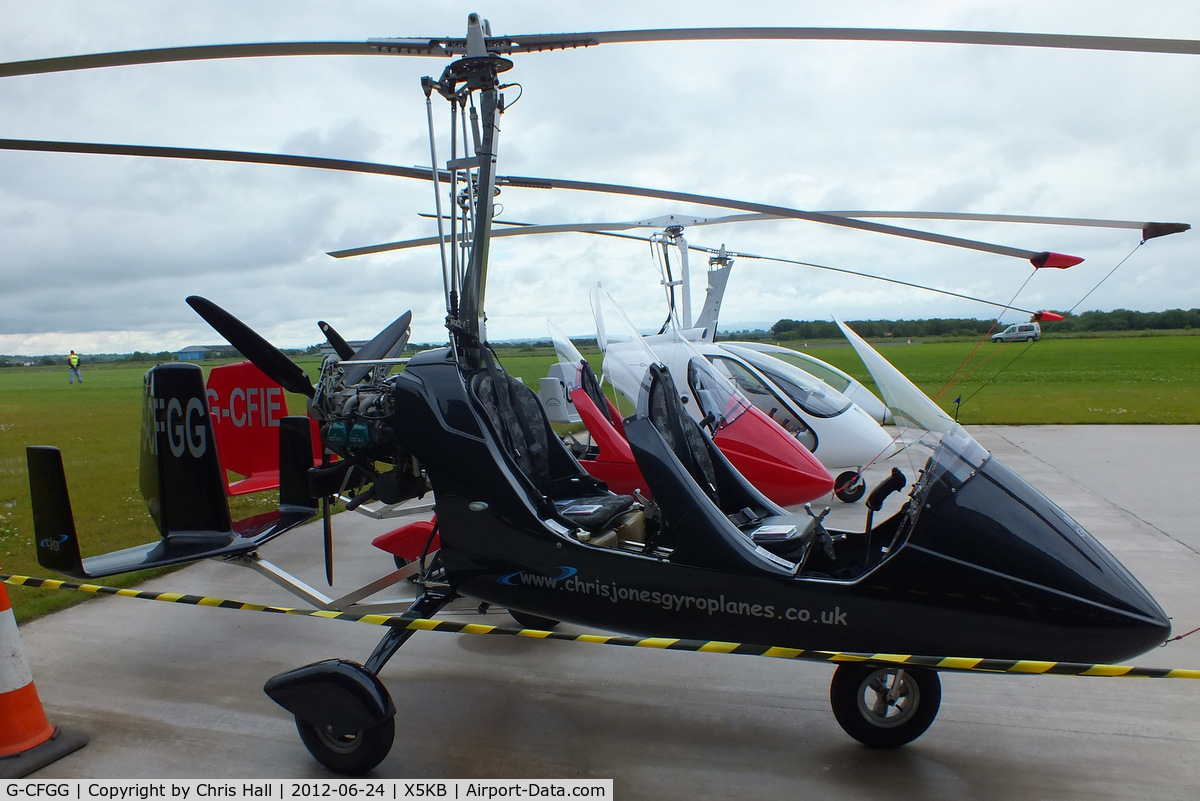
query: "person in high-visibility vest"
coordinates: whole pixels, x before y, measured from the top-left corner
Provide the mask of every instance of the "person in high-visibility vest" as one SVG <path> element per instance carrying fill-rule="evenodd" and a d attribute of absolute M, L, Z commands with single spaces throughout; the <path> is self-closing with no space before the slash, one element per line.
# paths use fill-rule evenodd
<path fill-rule="evenodd" d="M 80 357 L 72 350 L 68 356 L 69 370 L 69 383 L 73 384 L 77 379 L 81 384 L 83 381 L 80 367 L 81 363 Z"/>

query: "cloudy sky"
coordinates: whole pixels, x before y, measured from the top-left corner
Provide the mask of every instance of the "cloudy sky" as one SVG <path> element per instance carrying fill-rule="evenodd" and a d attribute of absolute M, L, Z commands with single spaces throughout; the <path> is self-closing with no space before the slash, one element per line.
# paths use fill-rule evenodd
<path fill-rule="evenodd" d="M 1200 223 L 1200 57 L 912 44 L 779 42 L 622 45 L 518 56 L 502 129 L 500 173 L 631 184 L 808 209 L 934 210 Z M 183 302 L 187 294 L 205 294 L 284 347 L 320 342 L 315 320 L 327 319 L 349 338 L 367 338 L 406 309 L 414 310 L 414 342 L 442 340 L 444 309 L 438 258 L 431 248 L 334 261 L 326 251 L 433 234 L 431 190 L 426 182 L 279 167 L 0 151 L 0 354 L 171 350 L 220 340 Z M 704 26 L 843 26 L 1027 31 L 1200 39 L 1200 4 L 1183 0 L 982 1 L 712 2 L 539 2 L 212 0 L 208 2 L 41 0 L 0 3 L 0 61 L 144 48 L 236 42 L 361 40 L 382 36 L 462 35 L 470 10 L 490 18 L 494 34 Z M 0 79 L 0 137 L 283 152 L 412 165 L 430 164 L 421 76 L 441 74 L 438 58 L 306 57 L 142 66 Z M 545 335 L 548 315 L 574 336 L 593 330 L 586 289 L 602 281 L 641 326 L 656 326 L 666 314 L 657 269 L 645 244 L 568 234 L 495 242 L 487 301 L 492 339 Z M 1072 270 L 1038 272 L 1014 301 L 1025 309 L 1155 309 L 1200 307 L 1200 231 L 1149 242 L 1089 294 L 1139 244 L 1137 231 L 929 222 L 927 229 L 1034 250 L 1070 252 L 1087 259 Z M 794 221 L 690 228 L 689 242 L 879 274 L 1004 303 L 1034 272 L 1021 260 Z M 739 260 L 726 299 L 722 323 L 770 323 L 778 319 L 993 316 L 993 307 L 765 261 Z M 715 215 L 720 210 L 609 195 L 505 189 L 502 217 L 540 223 L 631 220 L 668 214 Z M 695 304 L 703 294 L 704 258 L 693 253 Z"/>

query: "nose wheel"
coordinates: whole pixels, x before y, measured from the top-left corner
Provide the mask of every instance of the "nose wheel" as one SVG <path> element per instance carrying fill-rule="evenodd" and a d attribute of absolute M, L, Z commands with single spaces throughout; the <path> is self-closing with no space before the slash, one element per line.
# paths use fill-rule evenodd
<path fill-rule="evenodd" d="M 919 737 L 932 723 L 940 707 L 941 694 L 940 681 L 936 671 L 855 664 L 843 664 L 838 667 L 831 682 L 830 699 L 835 717 L 847 734 L 870 748 L 898 748 Z"/>
<path fill-rule="evenodd" d="M 854 503 L 861 499 L 865 493 L 866 489 L 865 481 L 857 471 L 846 471 L 839 474 L 835 480 L 835 496 L 840 500 L 846 503 Z"/>

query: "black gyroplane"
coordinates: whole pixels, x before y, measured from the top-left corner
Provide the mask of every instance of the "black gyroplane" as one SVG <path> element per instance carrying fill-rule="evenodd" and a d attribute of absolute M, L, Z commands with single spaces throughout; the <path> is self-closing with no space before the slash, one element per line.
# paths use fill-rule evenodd
<path fill-rule="evenodd" d="M 470 16 L 466 38 L 372 40 L 362 44 L 254 45 L 133 52 L 0 65 L 0 76 L 174 60 L 310 53 L 386 53 L 456 57 L 437 79 L 423 78 L 424 93 L 449 101 L 452 131 L 468 125 L 472 136 L 454 140 L 445 169 L 392 168 L 302 157 L 89 144 L 3 141 L 3 147 L 252 161 L 382 172 L 433 181 L 436 197 L 465 198 L 444 234 L 452 246 L 442 251 L 450 345 L 416 354 L 397 375 L 388 356 L 409 325 L 404 315 L 360 350 L 326 359 L 316 383 L 279 351 L 213 302 L 193 296 L 189 305 L 284 389 L 308 396 L 324 448 L 338 459 L 313 468 L 308 419 L 288 417 L 282 429 L 280 510 L 237 522 L 230 519 L 199 366 L 164 364 L 147 373 L 140 484 L 162 539 L 144 546 L 82 559 L 58 449 L 32 446 L 28 454 L 39 560 L 49 569 L 88 578 L 206 558 L 255 563 L 258 547 L 317 514 L 321 498 L 346 493 L 391 504 L 433 491 L 437 528 L 429 531 L 420 593 L 404 616 L 429 617 L 459 595 L 554 620 L 638 635 L 761 644 L 797 649 L 1102 663 L 1129 659 L 1165 641 L 1171 626 L 1157 602 L 1109 552 L 1056 505 L 998 461 L 868 348 L 857 342 L 897 420 L 923 426 L 907 447 L 928 449 L 923 468 L 909 477 L 896 470 L 869 493 L 864 530 L 830 530 L 811 508 L 795 514 L 772 503 L 738 474 L 681 404 L 682 393 L 663 364 L 646 364 L 637 410 L 622 426 L 647 485 L 639 495 L 616 495 L 582 469 L 550 427 L 534 393 L 504 371 L 488 344 L 484 320 L 494 193 L 498 186 L 534 185 L 649 196 L 911 236 L 1028 259 L 1038 266 L 1066 266 L 1073 257 L 973 242 L 812 212 L 676 192 L 497 175 L 496 154 L 508 53 L 662 39 L 876 38 L 1198 53 L 1197 43 L 1010 34 L 792 29 L 682 30 L 492 37 L 478 15 Z M 292 715 L 313 757 L 334 771 L 357 775 L 376 767 L 392 746 L 396 708 L 378 674 L 413 631 L 394 625 L 363 663 L 339 659 L 310 664 L 269 679 L 265 691 Z M 934 719 L 941 697 L 937 672 L 868 658 L 838 666 L 830 690 L 835 715 L 849 734 L 872 747 L 897 747 L 919 736 Z M 889 496 L 908 490 L 897 512 L 873 520 Z"/>

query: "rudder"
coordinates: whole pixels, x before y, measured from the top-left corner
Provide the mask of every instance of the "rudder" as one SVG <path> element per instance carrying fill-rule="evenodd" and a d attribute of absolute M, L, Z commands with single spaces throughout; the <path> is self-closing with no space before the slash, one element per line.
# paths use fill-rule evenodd
<path fill-rule="evenodd" d="M 221 464 L 218 457 L 206 400 L 203 372 L 197 364 L 160 364 L 147 372 L 144 381 L 144 399 L 139 480 L 141 491 L 161 535 L 165 538 L 186 532 L 190 537 L 228 541 L 233 534 Z"/>

